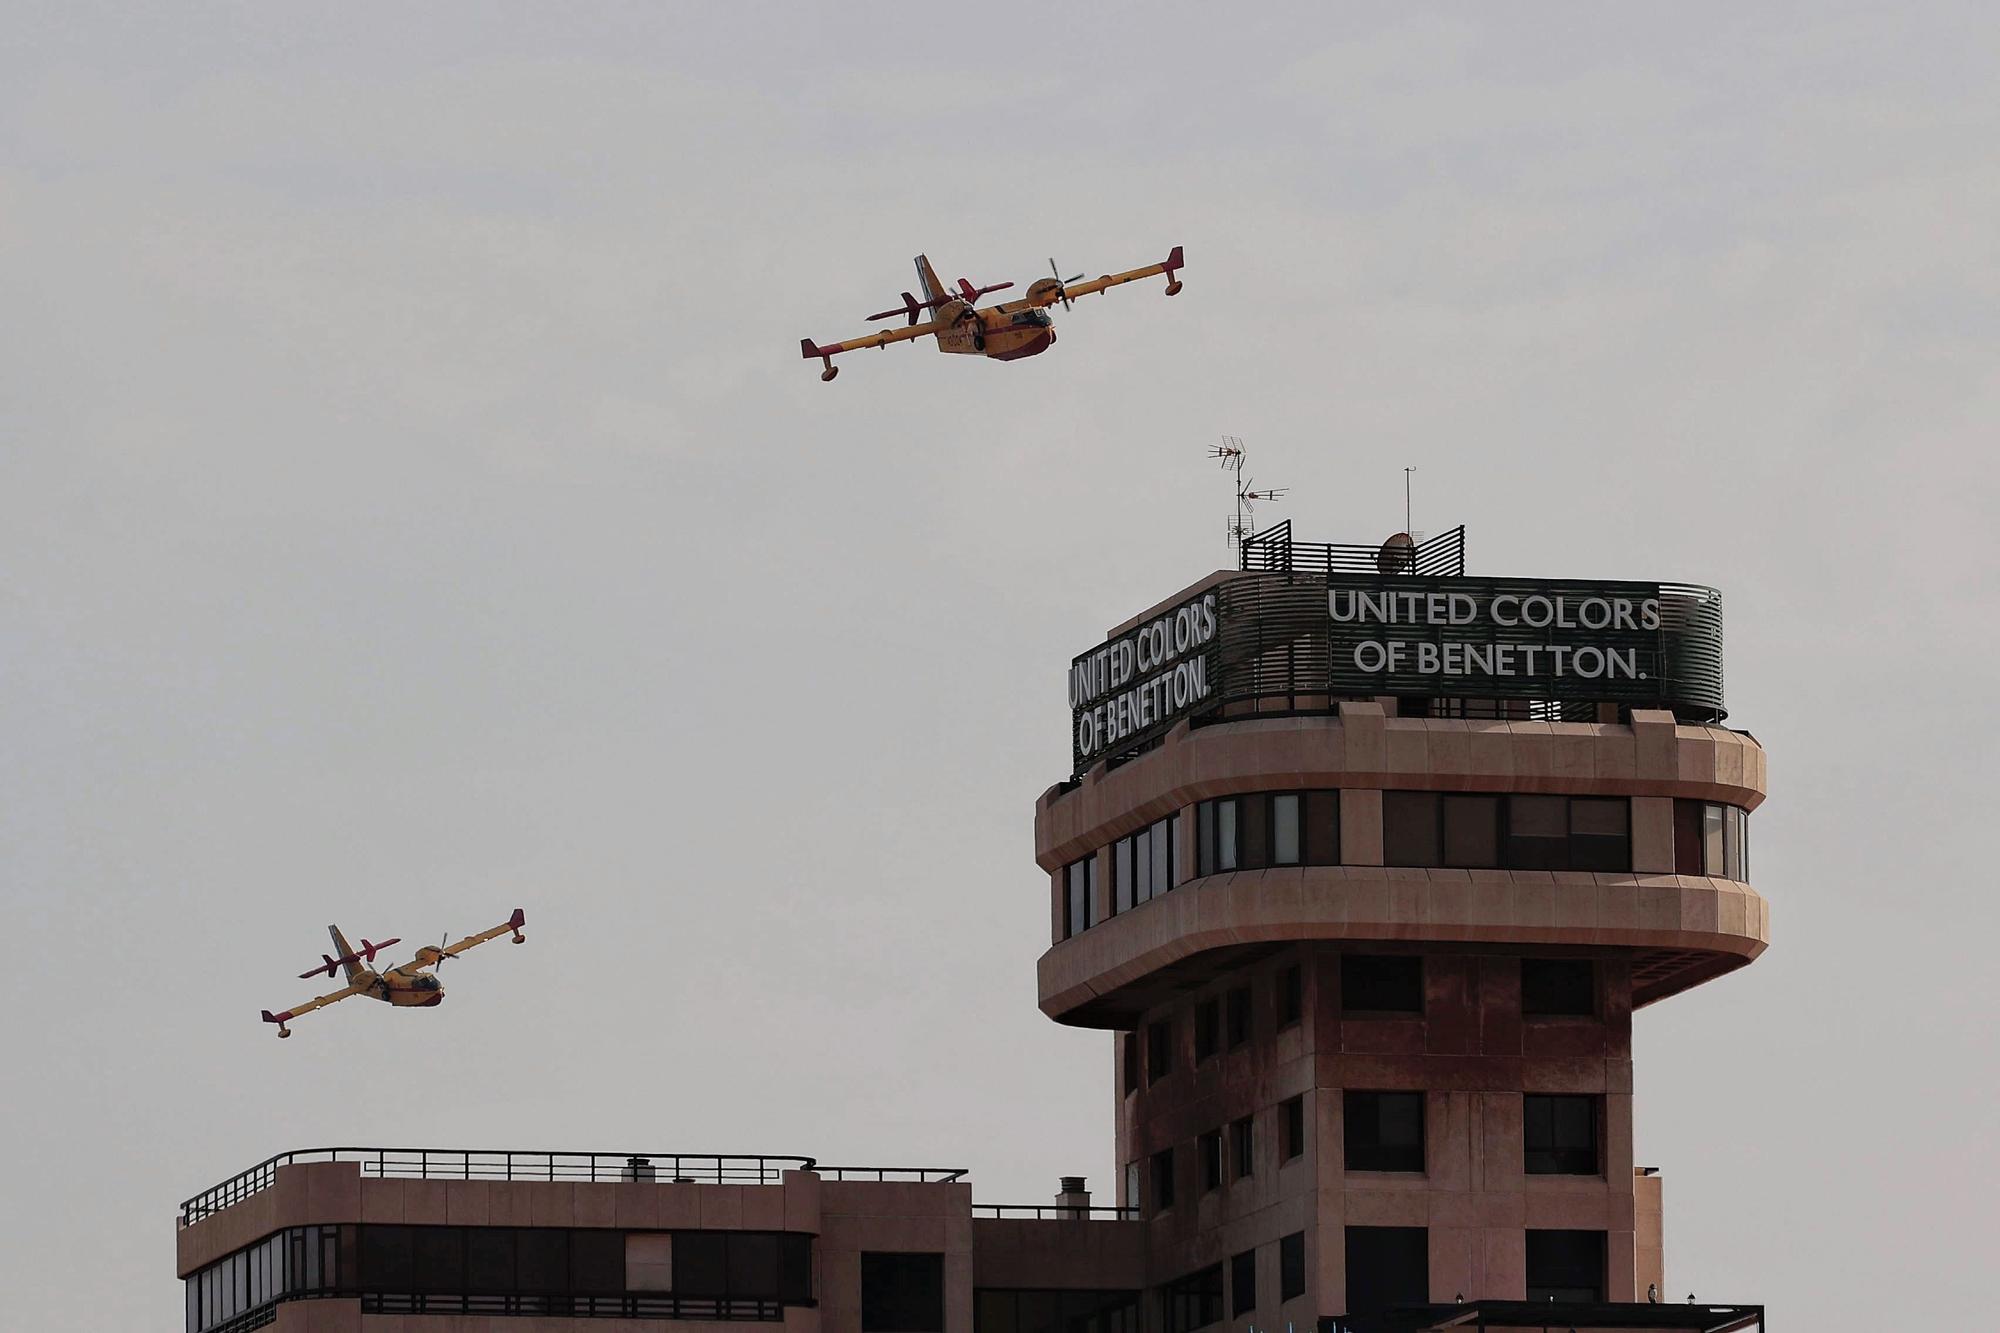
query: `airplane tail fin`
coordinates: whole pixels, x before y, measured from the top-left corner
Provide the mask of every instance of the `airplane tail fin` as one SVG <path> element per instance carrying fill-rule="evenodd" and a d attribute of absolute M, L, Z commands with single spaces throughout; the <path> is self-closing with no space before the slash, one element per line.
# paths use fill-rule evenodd
<path fill-rule="evenodd" d="M 335 949 L 335 958 L 344 961 L 345 976 L 351 984 L 362 970 L 362 965 L 336 925 L 329 925 L 328 929 Z"/>
<path fill-rule="evenodd" d="M 927 302 L 935 303 L 947 299 L 949 295 L 940 283 L 934 270 L 926 255 L 918 255 L 914 261 L 920 283 Z"/>

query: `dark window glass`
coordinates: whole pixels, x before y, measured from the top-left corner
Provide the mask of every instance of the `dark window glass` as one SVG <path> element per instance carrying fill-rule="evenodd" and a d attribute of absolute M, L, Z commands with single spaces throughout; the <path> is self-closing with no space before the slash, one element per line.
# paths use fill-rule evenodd
<path fill-rule="evenodd" d="M 1558 796 L 1532 796 L 1514 795 L 1507 802 L 1506 866 L 1518 869 L 1568 869 L 1568 799 Z"/>
<path fill-rule="evenodd" d="M 864 1333 L 942 1333 L 944 1326 L 944 1257 L 942 1253 L 894 1253 L 864 1252 L 861 1257 L 861 1328 Z"/>
<path fill-rule="evenodd" d="M 1271 798 L 1261 794 L 1237 799 L 1236 803 L 1241 823 L 1241 833 L 1238 842 L 1238 869 L 1261 869 L 1269 865 L 1271 831 L 1269 825 Z"/>
<path fill-rule="evenodd" d="M 1598 1098 L 1587 1095 L 1524 1095 L 1524 1170 L 1529 1174 L 1597 1175 L 1600 1171 L 1598 1151 Z"/>
<path fill-rule="evenodd" d="M 624 1261 L 625 1232 L 607 1229 L 579 1229 L 572 1232 L 570 1238 L 571 1286 L 575 1292 L 585 1294 L 616 1294 L 626 1290 Z"/>
<path fill-rule="evenodd" d="M 1153 896 L 1157 896 L 1170 890 L 1177 881 L 1176 869 L 1178 818 L 1177 814 L 1153 824 L 1150 833 L 1152 849 L 1151 866 Z"/>
<path fill-rule="evenodd" d="M 556 1294 L 568 1290 L 569 1275 L 567 1232 L 551 1228 L 534 1228 L 517 1230 L 517 1281 L 521 1292 Z"/>
<path fill-rule="evenodd" d="M 1239 1253 L 1232 1257 L 1230 1265 L 1230 1311 L 1233 1316 L 1241 1315 L 1253 1310 L 1256 1305 L 1256 1251 L 1252 1249 Z"/>
<path fill-rule="evenodd" d="M 1630 836 L 1630 801 L 1626 798 L 1572 798 L 1569 803 L 1569 864 L 1572 869 L 1599 871 L 1629 871 L 1631 867 Z"/>
<path fill-rule="evenodd" d="M 1304 794 L 1304 862 L 1309 865 L 1328 866 L 1340 864 L 1339 820 L 1338 792 L 1334 791 L 1315 791 Z"/>
<path fill-rule="evenodd" d="M 1278 978 L 1277 1004 L 1278 1026 L 1282 1029 L 1301 1021 L 1303 1009 L 1303 982 L 1301 966 L 1294 964 L 1286 967 L 1280 971 Z"/>
<path fill-rule="evenodd" d="M 1173 1155 L 1171 1148 L 1154 1153 L 1150 1160 L 1153 1210 L 1157 1212 L 1172 1208 L 1175 1202 L 1175 1187 Z"/>
<path fill-rule="evenodd" d="M 1134 1094 L 1140 1086 L 1140 1037 L 1136 1031 L 1122 1033 L 1119 1039 L 1122 1052 L 1123 1080 L 1123 1090 L 1126 1095 Z"/>
<path fill-rule="evenodd" d="M 1300 1095 L 1287 1100 L 1281 1107 L 1282 1127 L 1282 1160 L 1290 1160 L 1301 1156 L 1305 1150 L 1305 1128 L 1304 1097 Z"/>
<path fill-rule="evenodd" d="M 1734 807 L 1724 807 L 1724 850 L 1723 877 L 1738 882 L 1746 882 L 1748 877 L 1747 817 L 1741 809 Z"/>
<path fill-rule="evenodd" d="M 1343 1100 L 1343 1144 L 1346 1169 L 1353 1171 L 1422 1172 L 1425 1168 L 1424 1096 L 1419 1092 L 1346 1091 Z"/>
<path fill-rule="evenodd" d="M 1499 845 L 1500 800 L 1492 795 L 1444 795 L 1440 801 L 1442 824 L 1442 858 L 1438 864 L 1454 868 L 1492 868 L 1501 865 Z"/>
<path fill-rule="evenodd" d="M 515 1291 L 515 1231 L 506 1227 L 471 1227 L 466 1232 L 466 1290 L 473 1294 L 506 1294 Z"/>
<path fill-rule="evenodd" d="M 1066 938 L 1080 934 L 1092 925 L 1094 909 L 1093 900 L 1095 857 L 1089 856 L 1070 863 L 1066 869 Z"/>
<path fill-rule="evenodd" d="M 1345 1311 L 1350 1314 L 1378 1311 L 1397 1305 L 1426 1303 L 1429 1299 L 1428 1244 L 1426 1228 L 1394 1227 L 1347 1227 L 1345 1237 L 1347 1298 Z"/>
<path fill-rule="evenodd" d="M 1303 1295 L 1306 1289 L 1305 1260 L 1305 1237 L 1303 1232 L 1296 1232 L 1282 1238 L 1279 1243 L 1280 1257 L 1280 1301 L 1288 1301 Z"/>
<path fill-rule="evenodd" d="M 1167 1333 L 1184 1333 L 1223 1320 L 1224 1278 L 1222 1265 L 1218 1263 L 1176 1280 L 1162 1288 L 1163 1323 Z"/>
<path fill-rule="evenodd" d="M 1223 1183 L 1223 1137 L 1220 1129 L 1202 1134 L 1197 1141 L 1197 1154 L 1200 1166 L 1202 1188 L 1204 1192 L 1220 1189 Z"/>
<path fill-rule="evenodd" d="M 1216 801 L 1216 867 L 1218 871 L 1233 871 L 1239 867 L 1240 840 L 1239 825 L 1241 802 L 1234 798 Z"/>
<path fill-rule="evenodd" d="M 1149 901 L 1155 894 L 1154 874 L 1152 862 L 1152 842 L 1146 830 L 1142 830 L 1124 841 L 1131 849 L 1135 887 L 1134 893 L 1135 903 Z"/>
<path fill-rule="evenodd" d="M 1215 998 L 1199 1002 L 1195 1009 L 1195 1061 L 1199 1063 L 1215 1056 L 1219 1048 L 1221 1023 L 1220 1004 Z"/>
<path fill-rule="evenodd" d="M 410 1290 L 429 1292 L 459 1292 L 465 1290 L 465 1228 L 426 1226 L 413 1228 L 412 1243 L 413 1278 Z"/>
<path fill-rule="evenodd" d="M 1254 1170 L 1253 1117 L 1245 1116 L 1233 1122 L 1231 1128 L 1231 1142 L 1234 1176 L 1239 1179 L 1252 1175 Z"/>
<path fill-rule="evenodd" d="M 1598 1302 L 1604 1299 L 1606 1264 L 1605 1233 L 1599 1231 L 1530 1229 L 1526 1235 L 1526 1297 L 1531 1301 L 1567 1301 Z"/>
<path fill-rule="evenodd" d="M 1226 998 L 1227 1044 L 1231 1050 L 1248 1043 L 1250 1037 L 1251 1016 L 1250 1011 L 1251 994 L 1248 988 L 1239 987 L 1228 991 Z"/>
<path fill-rule="evenodd" d="M 1341 959 L 1341 990 L 1343 1011 L 1422 1014 L 1423 1010 L 1422 960 L 1420 956 L 1347 954 Z"/>
<path fill-rule="evenodd" d="M 1596 1009 L 1595 965 L 1588 959 L 1522 959 L 1521 965 L 1522 1011 L 1525 1016 L 1594 1016 Z"/>
<path fill-rule="evenodd" d="M 673 1239 L 672 1254 L 672 1285 L 677 1294 L 714 1297 L 727 1295 L 727 1271 L 726 1232 L 676 1232 Z"/>
<path fill-rule="evenodd" d="M 1149 1025 L 1147 1031 L 1147 1074 L 1149 1084 L 1157 1082 L 1170 1074 L 1172 1066 L 1172 1026 L 1170 1021 L 1163 1020 Z"/>
<path fill-rule="evenodd" d="M 1425 867 L 1439 864 L 1439 821 L 1437 796 L 1433 793 L 1391 791 L 1383 793 L 1384 864 L 1391 866 Z"/>
<path fill-rule="evenodd" d="M 1196 805 L 1196 876 L 1207 876 L 1216 872 L 1216 820 L 1215 801 L 1202 801 Z"/>
<path fill-rule="evenodd" d="M 376 1290 L 402 1292 L 411 1291 L 414 1272 L 412 1228 L 406 1226 L 388 1225 L 372 1225 L 359 1229 L 359 1281 L 363 1287 Z"/>
<path fill-rule="evenodd" d="M 767 1299 L 777 1299 L 781 1287 L 778 1238 L 774 1233 L 729 1233 L 726 1246 L 728 1290 L 731 1296 Z"/>
<path fill-rule="evenodd" d="M 785 1303 L 804 1304 L 813 1301 L 811 1269 L 811 1236 L 790 1233 L 780 1236 L 780 1296 Z"/>
<path fill-rule="evenodd" d="M 1699 876 L 1704 875 L 1702 853 L 1702 802 L 1692 800 L 1676 799 L 1673 806 L 1674 828 L 1674 869 L 1677 874 Z"/>
<path fill-rule="evenodd" d="M 1121 839 L 1114 846 L 1114 913 L 1127 911 L 1144 898 L 1135 898 L 1134 889 L 1133 845 L 1131 839 Z"/>

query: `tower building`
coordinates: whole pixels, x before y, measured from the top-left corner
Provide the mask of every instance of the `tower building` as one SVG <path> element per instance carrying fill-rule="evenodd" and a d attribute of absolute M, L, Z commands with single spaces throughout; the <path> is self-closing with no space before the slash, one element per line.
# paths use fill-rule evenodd
<path fill-rule="evenodd" d="M 1109 1204 L 1066 1176 L 1050 1204 L 978 1204 L 959 1168 L 825 1165 L 810 1157 L 451 1148 L 309 1148 L 277 1154 L 184 1201 L 176 1238 L 188 1333 L 522 1333 L 559 1329 L 700 1329 L 760 1321 L 804 1333 L 1174 1333 L 1196 1330 L 1762 1329 L 1761 1306 L 1670 1300 L 1661 1176 L 1633 1156 L 1633 1013 L 1755 960 L 1768 942 L 1767 906 L 1749 884 L 1749 818 L 1766 791 L 1762 747 L 1724 722 L 1721 596 L 1693 584 L 1467 577 L 1463 533 L 1361 546 L 1297 542 L 1283 523 L 1240 542 L 1238 568 L 1214 572 L 1112 629 L 1068 665 L 1071 770 L 1034 804 L 1035 853 L 1049 892 L 1050 945 L 1038 962 L 1039 1007 L 1056 1023 L 1109 1033 L 1117 1176 Z"/>

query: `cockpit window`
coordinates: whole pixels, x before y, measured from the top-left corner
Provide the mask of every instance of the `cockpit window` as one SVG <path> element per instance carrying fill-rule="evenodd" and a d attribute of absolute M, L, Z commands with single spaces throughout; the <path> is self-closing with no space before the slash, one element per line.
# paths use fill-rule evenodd
<path fill-rule="evenodd" d="M 436 976 L 429 974 L 422 974 L 417 979 L 417 988 L 427 990 L 434 990 L 438 988 L 440 983 Z"/>

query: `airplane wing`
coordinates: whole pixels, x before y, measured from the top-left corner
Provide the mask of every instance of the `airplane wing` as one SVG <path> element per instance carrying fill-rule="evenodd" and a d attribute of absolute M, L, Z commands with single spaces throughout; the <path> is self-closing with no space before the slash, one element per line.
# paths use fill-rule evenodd
<path fill-rule="evenodd" d="M 802 355 L 804 359 L 824 358 L 844 352 L 882 346 L 933 334 L 944 326 L 944 321 L 931 320 L 897 329 L 885 331 L 825 346 L 816 345 L 811 338 L 802 339 Z"/>
<path fill-rule="evenodd" d="M 454 956 L 478 945 L 504 934 L 513 933 L 517 942 L 523 939 L 521 928 L 525 922 L 524 912 L 517 908 L 507 922 L 482 932 L 476 933 L 440 949 L 428 949 L 421 951 L 446 957 Z"/>
<path fill-rule="evenodd" d="M 367 991 L 375 983 L 371 980 L 355 983 L 337 991 L 316 997 L 308 1001 L 276 1015 L 267 1010 L 261 1012 L 264 1022 L 278 1024 L 280 1037 L 290 1036 L 287 1022 L 299 1016 Z"/>
<path fill-rule="evenodd" d="M 1136 269 L 1066 285 L 1059 280 L 1039 279 L 1031 285 L 1025 298 L 997 307 L 1003 314 L 1031 308 L 1051 306 L 1066 299 L 1070 301 L 1131 282 L 1162 274 L 1168 277 L 1167 296 L 1176 295 L 1182 288 L 1176 272 L 1185 266 L 1182 246 L 1175 245 L 1165 261 Z"/>

